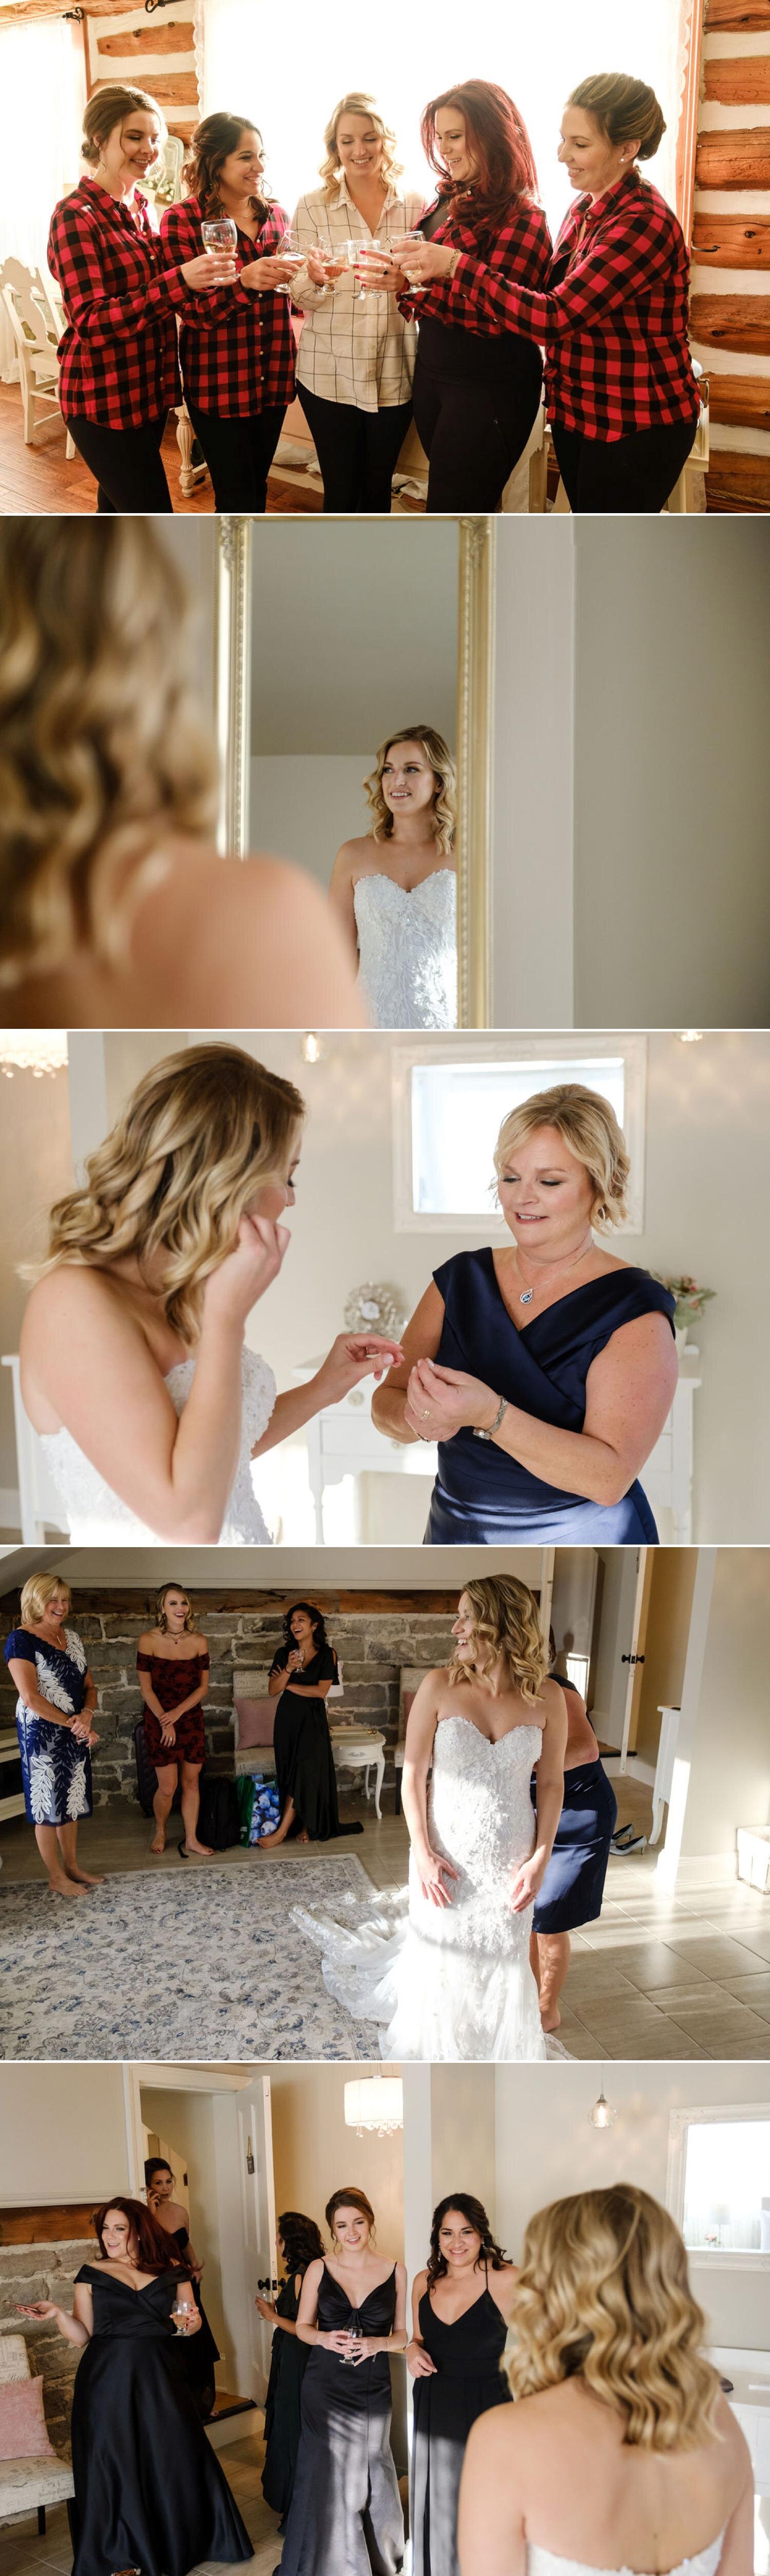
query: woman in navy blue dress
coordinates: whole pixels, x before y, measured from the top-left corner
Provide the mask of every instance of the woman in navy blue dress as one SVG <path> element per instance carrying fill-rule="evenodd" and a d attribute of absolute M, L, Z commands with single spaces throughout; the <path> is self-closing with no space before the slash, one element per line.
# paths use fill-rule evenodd
<path fill-rule="evenodd" d="M 93 1813 L 90 1752 L 99 1740 L 90 1723 L 97 1696 L 82 1644 L 75 1631 L 64 1625 L 70 1606 L 69 1588 L 56 1577 L 39 1574 L 28 1579 L 21 1594 L 21 1623 L 8 1637 L 3 1651 L 19 1696 L 16 1715 L 27 1820 L 33 1827 L 52 1893 L 74 1898 L 101 1882 L 78 1867 L 76 1847 L 78 1820 Z"/>
<path fill-rule="evenodd" d="M 608 1859 L 618 1811 L 615 1794 L 600 1757 L 598 1744 L 583 1697 L 566 1670 L 566 1651 L 557 1652 L 551 1630 L 551 1675 L 564 1693 L 567 1717 L 563 1804 L 551 1854 L 534 1908 L 530 1956 L 540 1995 L 541 2020 L 544 2031 L 554 2033 L 561 2023 L 558 2001 L 570 1963 L 570 1932 L 600 1916 Z M 533 1780 L 532 1795 L 536 1804 L 536 1784 Z"/>
<path fill-rule="evenodd" d="M 657 1542 L 657 1529 L 637 1475 L 663 1430 L 677 1383 L 672 1294 L 643 1269 L 622 1262 L 595 1242 L 593 1231 L 623 1222 L 630 1161 L 610 1103 L 579 1084 L 563 1084 L 530 1097 L 503 1122 L 494 1155 L 500 1209 L 513 1240 L 511 1246 L 460 1253 L 440 1266 L 402 1337 L 404 1359 L 373 1397 L 372 1414 L 377 1428 L 401 1441 L 438 1441 L 438 1470 L 426 1533 L 428 1544 Z"/>

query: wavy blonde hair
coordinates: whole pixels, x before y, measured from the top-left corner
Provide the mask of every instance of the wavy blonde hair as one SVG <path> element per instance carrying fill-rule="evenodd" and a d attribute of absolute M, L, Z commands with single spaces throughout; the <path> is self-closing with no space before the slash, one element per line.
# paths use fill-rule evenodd
<path fill-rule="evenodd" d="M 66 1596 L 67 1612 L 71 1607 L 71 1595 L 67 1583 L 57 1576 L 40 1572 L 29 1577 L 21 1590 L 20 1603 L 22 1625 L 40 1618 L 46 1606 L 56 1593 Z"/>
<path fill-rule="evenodd" d="M 470 1604 L 473 1615 L 473 1636 L 478 1666 L 483 1676 L 489 1676 L 501 1654 L 505 1660 L 511 1679 L 528 1705 L 536 1704 L 549 1668 L 549 1648 L 541 1630 L 539 1609 L 535 1596 L 517 1577 L 505 1576 L 472 1579 L 463 1586 L 463 1596 Z M 448 1681 L 453 1685 L 468 1678 L 468 1667 L 455 1652 L 449 1667 Z"/>
<path fill-rule="evenodd" d="M 171 1589 L 177 1590 L 188 1602 L 188 1609 L 184 1624 L 184 1632 L 195 1633 L 196 1625 L 192 1607 L 184 1586 L 174 1578 L 170 1578 L 158 1593 L 156 1600 L 157 1626 L 160 1633 L 168 1633 L 168 1621 L 165 1608 L 166 1599 Z"/>
<path fill-rule="evenodd" d="M 36 1279 L 66 1263 L 108 1270 L 118 1261 L 134 1255 L 159 1291 L 169 1325 L 190 1348 L 198 1341 L 205 1282 L 236 1247 L 240 1220 L 259 1187 L 285 1180 L 293 1144 L 306 1113 L 302 1097 L 291 1083 L 271 1073 L 236 1046 L 210 1043 L 167 1057 L 140 1082 L 110 1134 L 86 1163 L 87 1184 L 70 1193 L 51 1210 L 49 1255 L 44 1263 L 21 1274 Z"/>
<path fill-rule="evenodd" d="M 364 782 L 365 790 L 374 819 L 370 827 L 371 838 L 380 843 L 392 836 L 393 817 L 386 804 L 382 789 L 382 774 L 389 754 L 395 744 L 413 741 L 421 747 L 436 779 L 436 790 L 433 802 L 432 815 L 437 846 L 444 855 L 454 848 L 457 825 L 456 767 L 453 756 L 441 734 L 431 726 L 415 725 L 391 733 L 377 750 L 374 770 Z"/>
<path fill-rule="evenodd" d="M 215 755 L 188 667 L 186 590 L 150 519 L 74 517 L 0 519 L 0 986 L 62 968 L 81 947 L 111 963 L 125 948 L 133 906 L 163 867 L 164 841 L 210 837 L 215 822 Z"/>
<path fill-rule="evenodd" d="M 402 174 L 403 167 L 396 158 L 396 138 L 392 130 L 387 126 L 369 94 L 348 92 L 339 101 L 324 131 L 325 156 L 319 171 L 326 195 L 331 196 L 339 185 L 342 173 L 337 153 L 337 134 L 340 121 L 344 114 L 357 115 L 370 121 L 384 144 L 380 173 L 387 187 L 391 187 Z"/>
<path fill-rule="evenodd" d="M 623 1135 L 608 1100 L 578 1083 L 559 1084 L 531 1096 L 503 1120 L 494 1151 L 494 1168 L 499 1182 L 511 1150 L 542 1127 L 554 1127 L 574 1156 L 587 1169 L 594 1191 L 591 1222 L 603 1228 L 622 1223 L 627 1213 L 625 1193 L 631 1165 Z"/>
<path fill-rule="evenodd" d="M 692 2294 L 683 2239 L 667 2211 L 639 2186 L 621 2182 L 558 2200 L 534 2215 L 527 2226 L 505 2363 L 513 2398 L 534 2394 L 579 2375 L 592 2394 L 619 2409 L 624 2419 L 624 2444 L 663 2453 L 695 2449 L 715 2433 L 713 2419 L 720 2379 L 701 2351 L 706 2321 Z"/>

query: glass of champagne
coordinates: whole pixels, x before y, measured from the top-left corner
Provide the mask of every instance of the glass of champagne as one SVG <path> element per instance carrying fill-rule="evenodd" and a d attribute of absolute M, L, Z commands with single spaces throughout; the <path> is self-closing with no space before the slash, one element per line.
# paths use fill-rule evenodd
<path fill-rule="evenodd" d="M 344 247 L 348 265 L 354 272 L 363 271 L 357 300 L 364 301 L 369 291 L 377 292 L 376 287 L 368 290 L 365 281 L 365 268 L 367 260 L 382 254 L 382 244 L 373 237 L 367 244 L 358 239 L 349 239 Z"/>
<path fill-rule="evenodd" d="M 205 252 L 210 256 L 224 255 L 235 252 L 237 245 L 237 228 L 234 219 L 224 216 L 203 221 L 201 229 Z"/>
<path fill-rule="evenodd" d="M 304 262 L 305 254 L 300 244 L 295 230 L 288 226 L 275 246 L 274 256 L 290 265 L 294 274 L 301 268 Z M 291 290 L 291 280 L 286 280 L 275 290 L 290 296 Z"/>
<path fill-rule="evenodd" d="M 417 228 L 401 237 L 399 244 L 399 262 L 410 286 L 410 292 L 414 294 L 422 294 L 427 290 L 424 286 L 416 282 L 412 284 L 408 276 L 408 247 L 409 243 L 423 244 L 426 236 Z"/>
<path fill-rule="evenodd" d="M 319 241 L 314 245 L 315 255 L 322 264 L 325 272 L 325 283 L 318 291 L 319 299 L 327 294 L 329 288 L 345 270 L 347 265 L 346 246 L 340 245 L 335 246 L 330 239 L 328 243 Z"/>
<path fill-rule="evenodd" d="M 181 2287 L 177 2287 L 175 2302 L 170 2314 L 176 2331 L 184 2335 L 188 2331 L 191 2312 L 189 2300 L 184 2298 Z"/>

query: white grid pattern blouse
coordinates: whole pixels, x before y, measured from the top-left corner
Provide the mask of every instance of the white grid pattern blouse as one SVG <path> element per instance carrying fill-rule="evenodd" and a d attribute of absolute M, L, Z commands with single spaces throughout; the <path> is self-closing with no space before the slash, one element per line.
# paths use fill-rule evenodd
<path fill-rule="evenodd" d="M 406 403 L 410 398 L 416 351 L 416 326 L 400 314 L 394 296 L 369 294 L 361 302 L 358 282 L 352 269 L 328 286 L 325 293 L 313 286 L 305 268 L 298 271 L 292 285 L 292 298 L 305 317 L 297 357 L 297 380 L 321 398 L 372 412 Z M 348 194 L 344 175 L 335 194 L 328 195 L 321 187 L 299 201 L 293 224 L 301 248 L 319 243 L 336 248 L 351 238 L 371 242 L 368 225 Z M 424 198 L 417 193 L 388 190 L 376 234 L 382 243 L 416 229 L 424 209 Z"/>

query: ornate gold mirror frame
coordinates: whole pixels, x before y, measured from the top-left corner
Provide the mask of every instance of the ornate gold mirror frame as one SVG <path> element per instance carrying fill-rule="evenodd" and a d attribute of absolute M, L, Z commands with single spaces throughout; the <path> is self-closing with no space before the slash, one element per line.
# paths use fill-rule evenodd
<path fill-rule="evenodd" d="M 458 808 L 458 1017 L 460 1028 L 487 1028 L 490 1022 L 492 910 L 492 823 L 495 521 L 488 517 L 466 517 L 458 520 L 459 580 L 457 712 Z M 244 858 L 248 856 L 252 599 L 253 581 L 253 521 L 246 517 L 221 516 L 217 519 L 215 680 L 220 789 L 218 844 L 220 852 Z"/>

